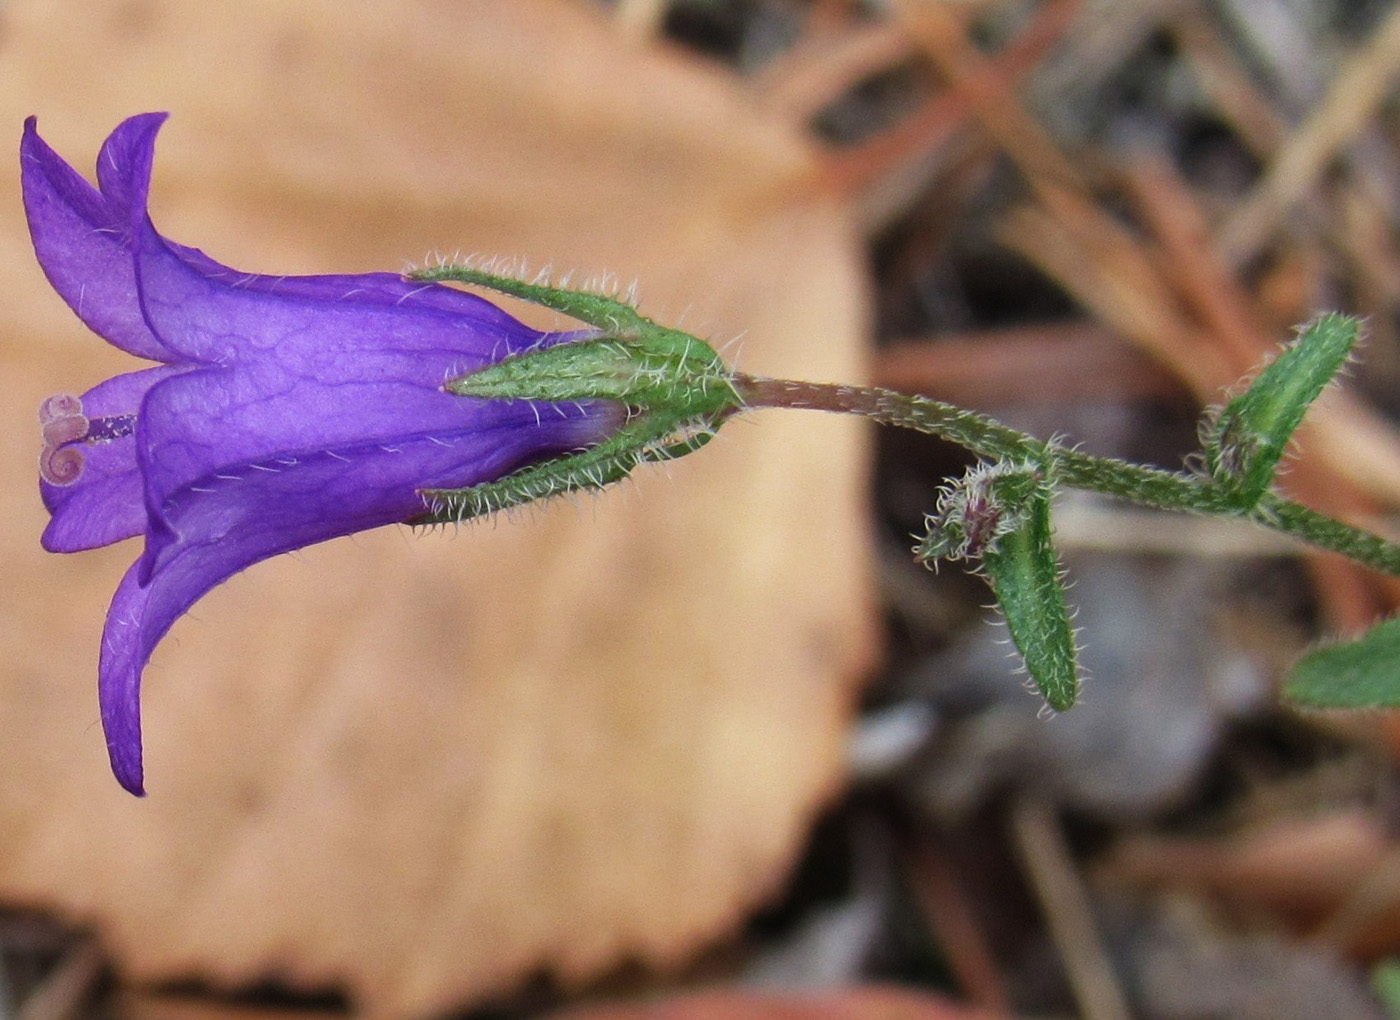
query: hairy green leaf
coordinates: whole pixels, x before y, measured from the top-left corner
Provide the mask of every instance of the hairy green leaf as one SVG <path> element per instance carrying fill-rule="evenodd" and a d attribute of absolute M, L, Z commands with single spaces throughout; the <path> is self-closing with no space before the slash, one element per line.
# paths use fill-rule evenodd
<path fill-rule="evenodd" d="M 1294 665 L 1285 682 L 1283 696 L 1301 706 L 1316 708 L 1381 708 L 1400 707 L 1400 618 L 1393 618 L 1379 624 L 1356 640 L 1328 644 L 1311 651 Z"/>

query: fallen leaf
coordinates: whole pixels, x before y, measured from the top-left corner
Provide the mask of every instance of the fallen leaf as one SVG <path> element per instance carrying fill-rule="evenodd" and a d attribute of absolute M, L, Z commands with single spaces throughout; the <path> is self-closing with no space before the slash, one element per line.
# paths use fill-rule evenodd
<path fill-rule="evenodd" d="M 107 773 L 94 693 L 97 645 L 105 604 L 135 545 L 59 559 L 40 553 L 34 408 L 49 392 L 79 390 L 133 364 L 85 331 L 47 287 L 29 251 L 13 175 L 0 182 L 0 246 L 11 272 L 0 343 L 0 515 L 0 899 L 56 908 L 99 929 L 124 973 L 141 981 L 193 975 L 224 985 L 273 978 L 300 987 L 344 986 L 367 1010 L 424 1015 L 470 1001 L 540 970 L 577 982 L 629 958 L 670 965 L 729 928 L 780 882 L 813 814 L 838 785 L 852 692 L 871 651 L 861 432 L 848 423 L 786 413 L 734 424 L 699 457 L 646 473 L 612 493 L 430 537 L 392 528 L 261 565 L 204 599 L 158 651 L 145 679 L 148 801 L 127 798 Z M 492 253 L 640 285 L 644 312 L 725 343 L 744 369 L 833 380 L 859 377 L 867 298 L 856 237 L 843 210 L 815 193 L 812 155 L 793 126 L 757 112 L 721 73 L 621 40 L 589 5 L 558 0 L 381 5 L 328 0 L 199 5 L 163 0 L 17 0 L 4 6 L 2 124 L 34 112 L 48 141 L 82 168 L 118 119 L 141 110 L 173 110 L 157 154 L 152 213 L 164 232 L 240 269 L 295 273 L 394 269 L 431 251 Z"/>
<path fill-rule="evenodd" d="M 761 1020 L 996 1020 L 1001 1015 L 962 1006 L 940 997 L 889 988 L 872 987 L 839 991 L 825 994 L 789 995 L 735 991 L 706 992 L 647 1004 L 604 1006 L 573 1010 L 557 1015 L 554 1020 Z"/>

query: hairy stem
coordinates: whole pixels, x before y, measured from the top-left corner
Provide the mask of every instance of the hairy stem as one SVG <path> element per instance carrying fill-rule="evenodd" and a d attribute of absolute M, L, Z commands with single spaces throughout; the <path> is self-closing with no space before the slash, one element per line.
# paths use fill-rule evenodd
<path fill-rule="evenodd" d="M 1162 509 L 1240 517 L 1321 548 L 1339 553 L 1386 574 L 1400 575 L 1400 546 L 1268 492 L 1252 510 L 1242 511 L 1219 486 L 1206 477 L 1154 469 L 1048 444 L 991 419 L 940 401 L 878 388 L 801 382 L 737 375 L 733 384 L 748 408 L 806 409 L 861 415 L 879 422 L 938 436 L 991 460 L 1021 460 L 1048 464 L 1055 483 L 1095 492 Z"/>

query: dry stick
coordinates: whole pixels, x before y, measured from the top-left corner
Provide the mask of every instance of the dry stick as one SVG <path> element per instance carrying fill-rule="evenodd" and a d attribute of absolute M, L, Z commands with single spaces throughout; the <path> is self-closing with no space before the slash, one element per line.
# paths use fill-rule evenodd
<path fill-rule="evenodd" d="M 1367 873 L 1344 900 L 1308 937 L 1308 942 L 1331 949 L 1345 950 L 1350 948 L 1366 934 L 1367 930 L 1392 914 L 1400 894 L 1400 850 L 1390 850 Z"/>
<path fill-rule="evenodd" d="M 911 6 L 907 1 L 899 7 L 913 30 L 945 71 L 967 95 L 986 128 L 1019 164 L 1051 213 L 1067 227 L 1077 224 L 1089 231 L 1084 249 L 1090 260 L 1108 253 L 1112 258 L 1105 274 L 1111 282 L 1135 267 L 1130 287 L 1140 292 L 1138 297 L 1124 297 L 1128 304 L 1153 306 L 1158 325 L 1170 322 L 1179 316 L 1170 293 L 1160 293 L 1153 302 L 1147 285 L 1161 270 L 1145 262 L 1137 245 L 1081 198 L 1085 188 L 1068 160 L 1005 88 L 995 89 L 982 71 L 982 62 L 964 36 L 962 22 L 939 5 Z M 1177 282 L 1221 342 L 1233 348 L 1233 363 L 1212 380 L 1207 369 L 1219 356 L 1204 360 L 1168 339 L 1171 334 L 1195 349 L 1203 338 L 1181 325 L 1172 331 L 1141 329 L 1142 319 L 1129 313 L 1119 327 L 1149 347 L 1166 345 L 1162 353 L 1179 365 L 1190 363 L 1185 375 L 1193 380 L 1203 400 L 1213 399 L 1220 385 L 1252 368 L 1273 344 L 1266 342 L 1253 318 L 1248 300 L 1229 276 L 1228 267 L 1213 260 L 1205 243 L 1205 219 L 1196 212 L 1184 188 L 1165 188 L 1159 173 L 1155 191 L 1140 188 L 1140 195 L 1172 199 L 1169 215 L 1158 216 L 1154 226 L 1178 256 L 1193 253 L 1196 257 L 1180 260 L 1185 275 Z M 1396 471 L 1384 473 L 1400 482 L 1400 459 L 1391 454 L 1379 463 L 1395 464 Z M 1115 251 L 1103 251 L 1104 240 L 1111 241 Z M 1148 202 L 1149 216 L 1156 207 Z"/>
<path fill-rule="evenodd" d="M 1097 931 L 1089 898 L 1081 881 L 1052 809 L 1041 800 L 1027 798 L 1017 801 L 1010 814 L 1016 845 L 1049 927 L 1051 937 L 1060 955 L 1085 1020 L 1131 1020 L 1130 1010 Z"/>
<path fill-rule="evenodd" d="M 1276 344 L 1257 323 L 1248 293 L 1209 246 L 1206 219 L 1185 184 L 1167 163 L 1141 160 L 1129 168 L 1128 181 L 1136 206 L 1166 250 L 1160 272 L 1173 278 L 1183 299 L 1232 353 L 1234 374 L 1241 375 L 1260 363 Z M 1400 503 L 1400 437 L 1373 409 L 1346 391 L 1333 391 L 1312 410 L 1296 441 L 1317 455 L 1297 462 L 1287 482 L 1294 494 L 1325 511 L 1349 517 L 1374 516 L 1380 506 Z M 1309 564 L 1327 605 L 1331 624 L 1342 630 L 1356 630 L 1392 606 L 1372 575 L 1334 563 Z"/>
<path fill-rule="evenodd" d="M 1056 200 L 1054 211 L 1027 206 L 1010 214 L 997 230 L 1000 238 L 1054 278 L 1083 304 L 1129 339 L 1165 360 L 1190 384 L 1203 404 L 1218 399 L 1222 388 L 1240 375 L 1236 359 L 1226 357 L 1213 338 L 1188 321 L 1177 294 L 1163 281 L 1159 268 L 1143 254 L 1143 247 L 1096 207 L 1070 196 Z M 1365 591 L 1358 588 L 1357 574 L 1335 561 L 1313 560 L 1311 567 L 1326 591 L 1334 594 L 1338 624 L 1353 624 L 1358 614 L 1376 615 L 1378 594 L 1367 581 Z M 1387 470 L 1351 480 L 1367 484 L 1390 480 Z M 1375 439 L 1371 432 L 1353 424 L 1357 438 Z M 1394 461 L 1393 446 L 1388 454 L 1374 458 L 1377 465 Z M 1324 480 L 1322 467 L 1307 467 L 1304 473 Z M 1338 463 L 1354 465 L 1359 462 L 1349 455 Z M 1378 455 L 1385 447 L 1375 444 Z"/>
<path fill-rule="evenodd" d="M 1236 378 L 1257 367 L 1278 345 L 1259 324 L 1253 304 L 1232 271 L 1220 261 L 1211 248 L 1209 221 L 1173 167 L 1164 160 L 1147 157 L 1130 162 L 1124 175 L 1134 205 L 1153 238 L 1163 247 L 1156 261 L 1158 272 L 1173 283 L 1173 289 L 1207 327 L 1230 358 L 1232 373 Z"/>
<path fill-rule="evenodd" d="M 1233 127 L 1239 137 L 1255 156 L 1266 163 L 1277 155 L 1288 135 L 1286 122 L 1244 70 L 1239 57 L 1223 43 L 1202 10 L 1185 10 L 1170 27 L 1210 102 Z M 1348 255 L 1358 272 L 1359 284 L 1374 291 L 1373 306 L 1400 300 L 1400 265 L 1386 229 L 1392 217 L 1387 199 L 1354 179 L 1340 181 L 1339 200 L 1343 210 L 1342 223 L 1330 217 L 1323 226 L 1333 244 Z M 1383 332 L 1392 329 L 1386 316 L 1368 316 L 1372 337 L 1384 340 Z M 1385 349 L 1386 343 L 1378 343 L 1372 349 Z"/>
<path fill-rule="evenodd" d="M 1041 206 L 1023 206 L 1004 217 L 996 229 L 996 238 L 1045 272 L 1084 307 L 1124 337 L 1168 364 L 1204 405 L 1210 403 L 1237 374 L 1212 339 L 1184 317 L 1180 303 L 1135 240 L 1100 210 L 1086 202 L 1060 202 L 1053 212 Z"/>
<path fill-rule="evenodd" d="M 1216 251 L 1228 265 L 1238 267 L 1258 253 L 1282 218 L 1309 190 L 1333 156 L 1361 130 L 1374 113 L 1400 69 L 1400 6 L 1395 6 L 1363 49 L 1341 70 L 1323 100 L 1292 137 L 1261 180 L 1221 227 L 1216 238 Z"/>
<path fill-rule="evenodd" d="M 1168 26 L 1212 107 L 1232 126 L 1240 139 L 1254 156 L 1267 160 L 1277 151 L 1287 134 L 1287 123 L 1260 92 L 1199 7 L 1190 7 L 1172 19 Z"/>
<path fill-rule="evenodd" d="M 937 4 L 915 9 L 906 1 L 899 9 L 939 65 L 967 96 L 986 129 L 1021 167 L 1049 215 L 1039 216 L 1026 209 L 1003 229 L 1002 236 L 1024 251 L 1033 221 L 1039 220 L 1042 238 L 1045 230 L 1069 233 L 1082 257 L 1067 275 L 1084 279 L 1084 270 L 1099 281 L 1080 296 L 1090 308 L 1109 306 L 1114 313 L 1104 317 L 1148 349 L 1156 350 L 1191 380 L 1203 401 L 1214 400 L 1221 386 L 1252 366 L 1259 332 L 1250 321 L 1248 302 L 1232 288 L 1213 286 L 1228 275 L 1225 265 L 1201 265 L 1205 275 L 1187 279 L 1188 297 L 1200 304 L 1218 339 L 1235 345 L 1234 359 L 1225 359 L 1210 338 L 1185 320 L 1173 287 L 1163 286 L 1160 268 L 1143 256 L 1143 247 L 1086 200 L 1086 190 L 1073 167 L 1004 87 L 998 90 L 976 75 L 982 62 L 964 36 L 962 23 Z M 1066 261 L 1067 253 L 1063 244 L 1036 244 L 1042 264 Z M 1189 246 L 1204 250 L 1204 237 Z M 1020 246 L 1006 234 L 1019 233 Z M 1182 244 L 1182 234 L 1167 239 Z M 1245 356 L 1249 363 L 1229 364 Z"/>
<path fill-rule="evenodd" d="M 1223 383 L 1238 376 L 1217 346 L 1187 321 L 1180 305 L 1135 244 L 1101 212 L 1085 203 L 1062 203 L 1059 217 L 1035 206 L 1019 209 L 1004 220 L 997 232 L 1001 239 L 1057 280 L 1087 308 L 1143 348 L 1155 352 L 1192 386 L 1202 404 L 1218 399 Z M 1329 612 L 1340 629 L 1354 629 L 1362 618 L 1371 619 L 1391 603 L 1380 604 L 1380 591 L 1368 580 L 1362 581 L 1349 564 L 1323 558 L 1310 558 L 1309 567 L 1327 597 Z M 1322 486 L 1327 478 L 1320 461 L 1303 461 L 1307 471 Z M 1376 439 L 1352 421 L 1355 435 Z M 1390 462 L 1394 449 L 1375 460 L 1377 464 Z M 1339 463 L 1357 464 L 1350 456 Z"/>
<path fill-rule="evenodd" d="M 17 1013 L 16 1020 L 68 1020 L 77 1016 L 101 975 L 104 964 L 102 953 L 95 941 L 85 940 L 77 945 L 39 987 L 34 990 Z"/>
<path fill-rule="evenodd" d="M 1139 161 L 1129 168 L 1128 181 L 1137 208 L 1164 245 L 1166 258 L 1160 261 L 1162 274 L 1171 276 L 1187 303 L 1233 355 L 1233 374 L 1238 378 L 1261 364 L 1278 344 L 1257 322 L 1249 298 L 1236 277 L 1208 247 L 1206 219 L 1185 184 L 1167 164 L 1154 161 Z M 1400 434 L 1366 404 L 1344 391 L 1333 391 L 1313 409 L 1300 441 L 1314 437 L 1309 448 L 1320 452 L 1317 460 L 1300 463 L 1302 474 L 1294 479 L 1305 497 L 1326 499 L 1326 508 L 1351 513 L 1375 513 L 1374 498 L 1389 504 L 1400 504 Z M 1317 478 L 1330 465 L 1329 478 Z M 1337 478 L 1347 483 L 1338 489 Z"/>
<path fill-rule="evenodd" d="M 962 21 L 937 4 L 915 8 L 905 0 L 898 9 L 944 71 L 967 97 L 987 130 L 1019 164 L 1049 213 L 1049 219 L 1073 234 L 1088 268 L 1114 291 L 1108 300 L 1117 307 L 1119 326 L 1150 349 L 1156 348 L 1190 377 L 1204 400 L 1213 399 L 1222 381 L 1234 378 L 1249 365 L 1223 363 L 1218 349 L 1205 350 L 1208 338 L 1184 321 L 1173 288 L 1162 286 L 1159 268 L 1143 257 L 1141 247 L 1086 200 L 1086 188 L 1073 167 L 1008 91 L 985 78 L 981 58 L 966 40 Z M 1188 289 L 1224 341 L 1235 337 L 1235 359 L 1252 352 L 1259 333 L 1249 320 L 1248 303 L 1229 288 L 1213 287 L 1209 279 L 1227 276 L 1225 265 L 1206 268 L 1205 278 L 1187 279 Z M 1041 258 L 1062 259 L 1064 252 L 1041 246 Z M 1103 288 L 1095 288 L 1099 305 L 1105 300 Z"/>
<path fill-rule="evenodd" d="M 823 177 L 829 192 L 864 209 L 864 222 L 871 230 L 883 223 L 902 200 L 920 191 L 929 173 L 925 167 L 968 120 L 968 100 L 962 93 L 951 91 L 941 94 L 901 124 L 854 149 L 834 153 L 827 158 Z M 1061 37 L 1079 0 L 1052 0 L 1038 8 L 1030 25 L 999 53 L 986 61 L 982 72 L 987 76 L 1013 85 L 1032 71 L 1040 59 Z"/>
<path fill-rule="evenodd" d="M 1258 329 L 1250 325 L 1247 302 L 1224 265 L 1205 256 L 1199 215 L 1195 230 L 1178 222 L 1187 193 L 1178 188 L 1169 202 L 1160 182 L 1149 176 L 1138 179 L 1138 194 L 1149 218 L 1169 223 L 1162 236 L 1170 254 L 1174 249 L 1187 278 L 1170 287 L 1163 274 L 1162 259 L 1148 258 L 1149 249 L 1093 205 L 1074 196 L 1041 191 L 1046 208 L 1022 208 L 1006 218 L 997 231 L 1002 240 L 1059 281 L 1080 302 L 1140 346 L 1155 352 L 1189 382 L 1203 405 L 1219 399 L 1220 391 L 1262 355 Z M 1326 426 L 1320 434 L 1330 442 L 1344 432 L 1350 444 L 1371 451 L 1363 460 L 1349 453 L 1336 459 L 1353 485 L 1386 496 L 1400 480 L 1400 461 L 1367 415 L 1340 417 L 1327 404 L 1356 404 L 1335 393 L 1313 415 Z M 1336 561 L 1313 560 L 1311 565 L 1341 626 L 1351 629 L 1362 615 L 1369 619 L 1385 608 L 1373 583 Z M 1305 461 L 1293 483 L 1306 486 L 1310 495 L 1333 491 L 1323 461 Z M 1215 335 L 1245 337 L 1252 334 L 1256 342 L 1239 344 L 1228 358 Z M 1187 319 L 1181 291 L 1212 330 L 1206 333 Z M 1376 470 L 1359 470 L 1368 463 Z"/>
<path fill-rule="evenodd" d="M 914 338 L 892 342 L 875 351 L 874 381 L 883 388 L 916 392 L 966 406 L 1003 406 L 1031 400 L 1078 401 L 1108 397 L 1168 400 L 1183 400 L 1188 392 L 1171 373 L 1105 327 L 1092 321 L 1082 321 L 979 331 L 929 338 Z"/>
<path fill-rule="evenodd" d="M 1177 10 L 1198 5 L 1199 0 L 1115 0 L 1111 3 L 1095 2 L 1083 4 L 1082 15 L 1066 34 L 1064 44 L 1046 66 L 1038 70 L 1034 78 L 1036 94 L 1052 101 L 1059 97 L 1093 95 L 1136 54 L 1142 52 L 1163 21 Z"/>
<path fill-rule="evenodd" d="M 965 22 L 947 5 L 939 3 L 915 3 L 910 0 L 899 0 L 894 8 L 905 25 L 959 92 L 965 95 L 986 130 L 1020 167 L 1032 186 L 1039 189 L 1048 184 L 1086 194 L 1087 189 L 1078 171 L 1062 154 L 1039 124 L 1016 99 L 1006 78 L 990 75 L 987 61 L 967 39 Z"/>
<path fill-rule="evenodd" d="M 1139 243 L 1127 235 L 1087 199 L 1087 186 L 1073 165 L 1010 92 L 1006 84 L 989 81 L 983 61 L 964 36 L 961 22 L 937 4 L 915 6 L 905 0 L 898 6 L 913 31 L 939 65 L 971 103 L 985 128 L 1019 165 L 1058 229 L 1078 234 L 1068 247 L 1083 254 L 1075 269 L 1097 277 L 1093 298 L 1084 302 L 1125 334 L 1174 365 L 1205 401 L 1214 398 L 1222 381 L 1239 375 L 1224 363 L 1207 338 L 1182 320 L 1175 296 L 1162 282 L 1158 269 L 1143 257 Z M 1050 242 L 1037 253 L 1052 261 L 1069 257 L 1064 245 Z M 1103 314 L 1105 304 L 1111 305 L 1113 314 Z"/>
<path fill-rule="evenodd" d="M 887 21 L 857 26 L 835 38 L 823 36 L 806 40 L 759 73 L 749 84 L 765 107 L 781 112 L 798 123 L 807 121 L 857 83 L 885 69 L 894 67 L 909 59 L 915 50 L 907 35 L 899 26 Z"/>
<path fill-rule="evenodd" d="M 973 1005 L 1000 1015 L 1010 1015 L 1011 1005 L 995 959 L 976 915 L 968 901 L 949 853 L 934 836 L 926 835 L 915 839 L 903 856 L 914 897 L 948 960 L 960 990 Z"/>

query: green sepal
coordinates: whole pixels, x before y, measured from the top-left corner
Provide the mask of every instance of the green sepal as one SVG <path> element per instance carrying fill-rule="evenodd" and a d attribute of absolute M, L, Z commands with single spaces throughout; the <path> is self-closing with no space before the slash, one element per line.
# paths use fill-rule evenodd
<path fill-rule="evenodd" d="M 1392 618 L 1373 627 L 1358 639 L 1319 646 L 1302 657 L 1290 670 L 1283 688 L 1283 697 L 1302 708 L 1400 708 L 1400 618 Z"/>
<path fill-rule="evenodd" d="M 419 491 L 430 510 L 408 522 L 414 525 L 457 523 L 572 492 L 599 490 L 626 477 L 639 464 L 677 459 L 706 445 L 716 432 L 719 420 L 688 423 L 661 437 L 655 436 L 656 421 L 630 423 L 609 439 L 585 450 L 531 465 L 499 479 L 463 489 L 428 489 Z"/>
<path fill-rule="evenodd" d="M 458 396 L 509 401 L 524 400 L 550 403 L 605 399 L 626 406 L 626 421 L 613 436 L 594 446 L 525 467 L 499 479 L 462 489 L 430 489 L 419 492 L 430 510 L 411 522 L 424 525 L 460 522 L 565 493 L 600 489 L 625 477 L 640 464 L 676 459 L 705 445 L 725 419 L 744 407 L 732 373 L 709 344 L 691 335 L 659 325 L 640 315 L 630 304 L 602 295 L 528 282 L 465 265 L 443 265 L 406 274 L 411 280 L 456 282 L 483 286 L 548 307 L 603 330 L 605 334 L 552 343 L 516 353 L 494 364 L 448 381 L 443 388 Z"/>
<path fill-rule="evenodd" d="M 734 386 L 732 374 L 709 344 L 688 335 L 653 325 L 634 339 L 603 338 L 562 343 L 519 353 L 487 367 L 449 381 L 444 388 L 455 395 L 508 400 L 524 399 L 557 402 L 593 399 L 614 400 L 635 408 L 664 409 L 678 418 L 711 415 L 727 408 L 737 409 L 743 402 Z"/>
<path fill-rule="evenodd" d="M 1206 428 L 1205 449 L 1208 471 L 1235 509 L 1252 510 L 1272 485 L 1280 459 L 1308 409 L 1349 358 L 1360 334 L 1357 319 L 1331 313 L 1320 316 L 1301 330 L 1299 337 L 1268 364 L 1244 393 L 1232 400 Z"/>
<path fill-rule="evenodd" d="M 480 285 L 540 304 L 607 331 L 605 335 L 546 345 L 514 354 L 496 363 L 448 381 L 444 388 L 452 394 L 490 399 L 564 402 L 597 399 L 617 401 L 628 406 L 631 420 L 653 417 L 648 427 L 627 430 L 622 434 L 640 433 L 646 443 L 654 442 L 685 421 L 718 420 L 744 406 L 732 373 L 711 345 L 689 334 L 653 323 L 623 301 L 602 295 L 527 282 L 465 265 L 445 265 L 410 272 L 408 279 L 457 282 Z"/>
<path fill-rule="evenodd" d="M 627 334 L 655 324 L 639 313 L 633 305 L 625 301 L 605 295 L 524 281 L 513 276 L 495 273 L 485 268 L 459 263 L 446 263 L 441 265 L 412 270 L 405 274 L 406 279 L 428 282 L 454 282 L 483 287 L 559 311 L 580 321 L 615 334 Z"/>

